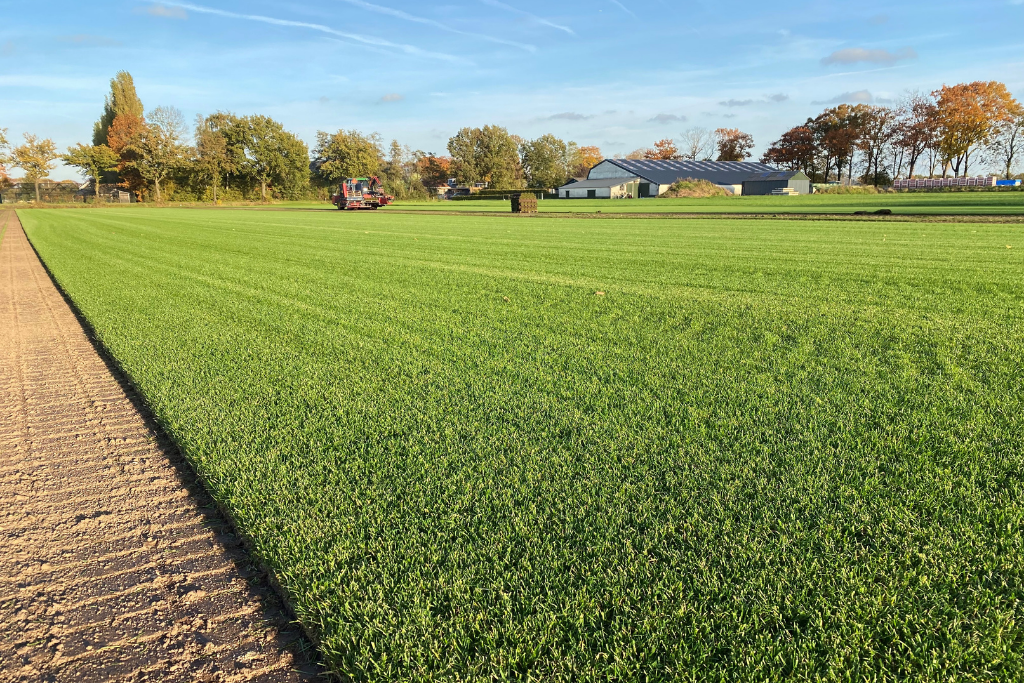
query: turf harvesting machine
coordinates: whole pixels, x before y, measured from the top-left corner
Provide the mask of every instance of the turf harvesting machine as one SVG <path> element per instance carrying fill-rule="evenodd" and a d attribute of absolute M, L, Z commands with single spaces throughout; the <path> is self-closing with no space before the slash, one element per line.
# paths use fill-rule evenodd
<path fill-rule="evenodd" d="M 350 178 L 343 180 L 337 194 L 333 196 L 331 201 L 339 210 L 377 209 L 391 203 L 394 198 L 384 192 L 382 184 L 377 176 L 366 178 Z"/>

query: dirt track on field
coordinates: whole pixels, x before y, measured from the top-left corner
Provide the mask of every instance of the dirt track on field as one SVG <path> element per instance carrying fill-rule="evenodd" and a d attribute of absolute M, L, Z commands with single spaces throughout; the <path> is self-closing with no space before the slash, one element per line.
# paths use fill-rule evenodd
<path fill-rule="evenodd" d="M 244 552 L 171 445 L 163 443 L 138 408 L 133 394 L 100 357 L 32 250 L 13 211 L 0 212 L 0 299 L 0 681 L 321 681 L 296 629 L 289 626 L 277 599 L 247 562 Z"/>

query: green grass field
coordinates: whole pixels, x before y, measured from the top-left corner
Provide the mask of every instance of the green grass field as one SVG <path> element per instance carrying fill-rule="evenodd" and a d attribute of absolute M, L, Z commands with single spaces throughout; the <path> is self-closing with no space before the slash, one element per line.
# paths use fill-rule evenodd
<path fill-rule="evenodd" d="M 695 213 L 779 213 L 783 214 L 828 213 L 849 213 L 887 208 L 898 214 L 937 215 L 1024 215 L 1024 192 L 953 192 L 947 193 L 907 193 L 872 195 L 818 195 L 790 197 L 751 196 L 747 197 L 715 197 L 700 199 L 675 198 L 634 200 L 544 200 L 538 203 L 541 213 Z M 510 202 L 495 200 L 472 200 L 474 201 L 397 202 L 393 209 L 425 211 L 510 212 Z M 284 202 L 281 206 L 330 210 L 335 208 L 328 203 L 304 202 Z"/>
<path fill-rule="evenodd" d="M 33 244 L 215 494 L 286 588 L 303 623 L 320 634 L 326 661 L 351 680 L 740 681 L 1006 681 L 1024 677 L 1024 232 L 1016 225 L 858 223 L 772 220 L 509 219 L 472 216 L 112 209 L 101 211 L 20 211 Z"/>

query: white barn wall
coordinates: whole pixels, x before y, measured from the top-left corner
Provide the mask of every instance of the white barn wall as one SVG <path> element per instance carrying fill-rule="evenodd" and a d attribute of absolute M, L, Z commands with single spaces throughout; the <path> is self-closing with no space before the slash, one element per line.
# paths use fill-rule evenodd
<path fill-rule="evenodd" d="M 559 188 L 559 198 L 588 198 L 588 191 L 595 191 L 595 198 L 625 198 L 628 193 L 628 184 L 624 181 L 622 184 L 596 188 L 592 187 L 573 188 L 572 185 L 565 187 Z M 568 191 L 568 196 L 565 195 Z"/>
<path fill-rule="evenodd" d="M 569 194 L 568 198 L 573 199 L 580 198 L 584 199 L 588 198 L 588 191 L 594 191 L 596 198 L 610 198 L 611 194 L 610 188 L 585 188 L 574 190 L 572 188 L 563 189 L 562 197 L 565 199 L 564 192 L 568 192 Z"/>

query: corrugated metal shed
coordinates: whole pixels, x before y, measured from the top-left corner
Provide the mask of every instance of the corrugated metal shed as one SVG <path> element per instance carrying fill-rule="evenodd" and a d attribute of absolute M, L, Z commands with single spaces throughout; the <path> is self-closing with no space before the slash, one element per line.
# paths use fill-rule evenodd
<path fill-rule="evenodd" d="M 719 185 L 737 185 L 757 174 L 776 172 L 775 168 L 759 163 L 743 162 L 654 160 L 606 159 L 591 170 L 587 178 L 604 177 L 613 177 L 606 174 L 616 171 L 605 165 L 610 164 L 622 170 L 621 176 L 637 176 L 658 185 L 669 185 L 679 180 L 688 178 L 703 179 Z"/>
<path fill-rule="evenodd" d="M 771 194 L 773 190 L 781 190 L 789 188 L 803 194 L 811 194 L 811 179 L 801 171 L 772 171 L 754 175 L 743 181 L 743 195 L 766 195 Z"/>

